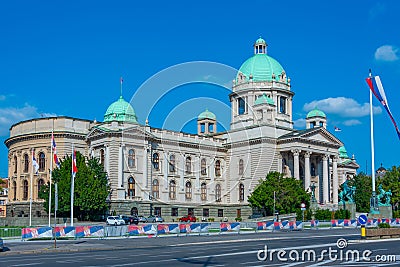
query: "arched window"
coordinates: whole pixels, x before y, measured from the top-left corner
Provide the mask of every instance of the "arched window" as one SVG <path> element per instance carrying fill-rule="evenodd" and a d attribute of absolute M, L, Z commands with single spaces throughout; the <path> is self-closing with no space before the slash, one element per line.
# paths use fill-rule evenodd
<path fill-rule="evenodd" d="M 185 190 L 186 188 L 185 195 L 186 200 L 191 200 L 192 198 L 192 186 L 190 181 L 188 181 L 187 183 L 186 181 Z"/>
<path fill-rule="evenodd" d="M 218 159 L 215 163 L 215 175 L 216 177 L 220 177 L 221 175 L 221 164 L 219 160 Z"/>
<path fill-rule="evenodd" d="M 239 201 L 244 201 L 245 191 L 244 183 L 243 185 L 242 182 L 239 186 Z"/>
<path fill-rule="evenodd" d="M 281 96 L 280 98 L 279 107 L 279 111 L 280 113 L 284 113 L 285 115 L 286 111 L 286 97 Z"/>
<path fill-rule="evenodd" d="M 23 199 L 26 200 L 28 199 L 28 182 L 29 181 L 25 180 L 23 182 Z"/>
<path fill-rule="evenodd" d="M 131 148 L 128 152 L 128 167 L 130 168 L 134 168 L 135 166 L 135 151 L 132 149 Z"/>
<path fill-rule="evenodd" d="M 154 153 L 153 156 L 152 163 L 153 161 L 153 166 L 155 170 L 159 170 L 159 155 L 158 153 Z"/>
<path fill-rule="evenodd" d="M 16 200 L 17 192 L 17 186 L 15 180 L 12 185 L 13 195 L 13 200 L 15 201 Z"/>
<path fill-rule="evenodd" d="M 203 201 L 207 200 L 207 187 L 206 183 L 202 183 L 201 186 L 201 200 Z"/>
<path fill-rule="evenodd" d="M 138 215 L 138 211 L 137 207 L 133 207 L 131 210 L 131 215 L 133 216 L 137 216 Z"/>
<path fill-rule="evenodd" d="M 133 177 L 130 177 L 128 180 L 128 196 L 130 197 L 134 197 L 135 195 L 135 181 Z"/>
<path fill-rule="evenodd" d="M 201 161 L 201 175 L 207 175 L 207 169 L 206 160 L 204 157 Z"/>
<path fill-rule="evenodd" d="M 24 171 L 25 173 L 29 172 L 29 158 L 28 154 L 24 154 Z"/>
<path fill-rule="evenodd" d="M 38 182 L 37 191 L 37 195 L 39 199 L 39 193 L 42 187 L 43 185 L 44 187 L 44 180 L 43 179 L 39 179 Z"/>
<path fill-rule="evenodd" d="M 100 152 L 100 162 L 104 167 L 105 158 L 105 154 L 104 149 L 101 149 Z"/>
<path fill-rule="evenodd" d="M 239 162 L 239 171 L 238 169 L 239 175 L 243 175 L 244 171 L 244 164 L 243 159 L 240 159 Z"/>
<path fill-rule="evenodd" d="M 173 155 L 170 155 L 169 164 L 169 172 L 174 173 L 175 173 L 175 155 L 171 154 Z"/>
<path fill-rule="evenodd" d="M 186 168 L 186 173 L 189 174 L 191 173 L 191 157 L 187 157 L 186 160 L 185 164 Z"/>
<path fill-rule="evenodd" d="M 216 202 L 221 202 L 221 188 L 220 184 L 217 184 L 215 188 L 215 196 Z"/>
<path fill-rule="evenodd" d="M 39 171 L 43 172 L 45 169 L 46 162 L 44 161 L 46 161 L 45 154 L 42 152 L 40 152 L 39 155 Z"/>
<path fill-rule="evenodd" d="M 154 198 L 158 199 L 159 197 L 159 183 L 157 179 L 154 179 L 153 181 L 152 188 L 153 198 Z"/>
<path fill-rule="evenodd" d="M 176 184 L 174 180 L 171 180 L 169 184 L 169 198 L 172 200 L 176 199 Z"/>
<path fill-rule="evenodd" d="M 14 156 L 14 173 L 17 173 L 17 158 L 18 157 Z"/>

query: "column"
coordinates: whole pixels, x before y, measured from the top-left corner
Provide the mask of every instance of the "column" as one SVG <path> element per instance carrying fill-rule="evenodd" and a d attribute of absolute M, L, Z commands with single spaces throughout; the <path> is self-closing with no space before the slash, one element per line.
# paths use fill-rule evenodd
<path fill-rule="evenodd" d="M 163 152 L 164 158 L 163 170 L 164 182 L 163 180 L 165 190 L 168 190 L 168 179 L 169 163 L 168 152 Z"/>
<path fill-rule="evenodd" d="M 328 155 L 323 155 L 323 202 L 321 203 L 328 203 L 329 201 L 329 193 L 328 189 L 329 185 L 328 172 Z"/>
<path fill-rule="evenodd" d="M 143 184 L 147 190 L 149 186 L 148 179 L 148 154 L 146 145 L 143 149 L 143 160 L 142 158 L 143 164 L 142 163 L 143 169 Z"/>
<path fill-rule="evenodd" d="M 185 188 L 184 183 L 185 166 L 185 156 L 183 153 L 181 156 L 181 160 L 180 177 L 180 191 L 184 191 Z"/>
<path fill-rule="evenodd" d="M 333 189 L 332 187 L 333 193 L 333 198 L 332 200 L 333 204 L 338 204 L 338 178 L 337 163 L 338 157 L 336 154 L 333 158 L 333 162 L 332 166 L 333 166 L 332 170 L 333 174 L 332 176 L 333 182 Z"/>
<path fill-rule="evenodd" d="M 106 145 L 105 148 L 105 170 L 108 174 L 109 172 L 109 162 L 110 156 L 109 158 L 110 150 L 110 149 L 108 145 Z"/>
<path fill-rule="evenodd" d="M 282 167 L 282 155 L 280 152 L 278 155 L 278 172 L 281 173 L 283 172 Z"/>
<path fill-rule="evenodd" d="M 311 179 L 310 166 L 310 156 L 312 152 L 306 151 L 304 155 L 305 159 L 305 181 L 304 186 L 306 191 L 310 191 L 310 183 Z"/>
<path fill-rule="evenodd" d="M 201 157 L 197 156 L 192 157 L 194 158 L 194 171 L 196 179 L 196 183 L 195 185 L 196 191 L 199 191 L 200 189 L 200 158 Z"/>
<path fill-rule="evenodd" d="M 123 153 L 123 146 L 121 145 L 119 146 L 118 161 L 118 175 L 117 194 L 117 199 L 125 199 L 125 191 L 123 181 L 123 166 L 124 162 Z"/>
<path fill-rule="evenodd" d="M 294 161 L 294 178 L 298 180 L 300 179 L 299 164 L 299 154 L 301 151 L 297 149 L 293 150 L 290 151 L 293 153 Z"/>

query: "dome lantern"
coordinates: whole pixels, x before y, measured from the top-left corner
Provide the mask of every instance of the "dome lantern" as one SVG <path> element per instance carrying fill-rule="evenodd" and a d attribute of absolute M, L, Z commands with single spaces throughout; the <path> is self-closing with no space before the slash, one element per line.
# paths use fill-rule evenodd
<path fill-rule="evenodd" d="M 267 44 L 264 39 L 260 37 L 260 38 L 257 39 L 254 45 L 254 54 L 267 54 Z"/>

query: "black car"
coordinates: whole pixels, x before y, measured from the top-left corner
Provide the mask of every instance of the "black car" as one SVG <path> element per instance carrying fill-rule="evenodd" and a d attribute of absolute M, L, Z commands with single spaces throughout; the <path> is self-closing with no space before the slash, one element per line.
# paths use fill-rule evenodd
<path fill-rule="evenodd" d="M 125 224 L 136 224 L 136 226 L 139 222 L 139 220 L 137 216 L 130 216 L 122 215 L 119 217 L 125 221 Z"/>

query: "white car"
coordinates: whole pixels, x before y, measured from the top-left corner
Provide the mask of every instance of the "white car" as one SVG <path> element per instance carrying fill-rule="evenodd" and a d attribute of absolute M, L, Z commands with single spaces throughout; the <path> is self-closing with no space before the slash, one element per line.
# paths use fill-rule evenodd
<path fill-rule="evenodd" d="M 106 221 L 107 225 L 124 225 L 125 223 L 125 221 L 121 218 L 118 216 L 108 216 Z"/>

